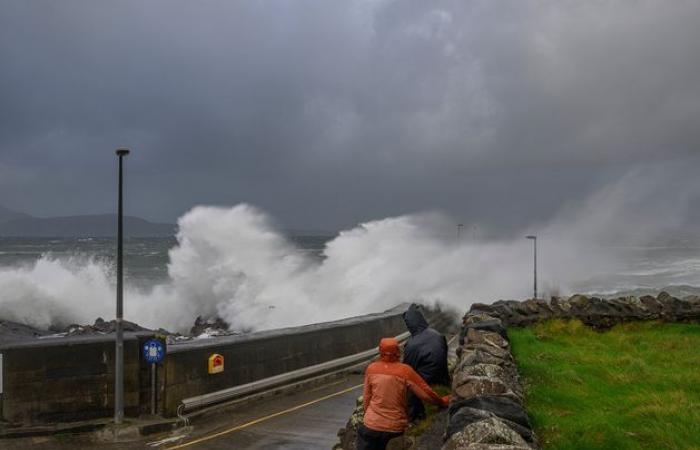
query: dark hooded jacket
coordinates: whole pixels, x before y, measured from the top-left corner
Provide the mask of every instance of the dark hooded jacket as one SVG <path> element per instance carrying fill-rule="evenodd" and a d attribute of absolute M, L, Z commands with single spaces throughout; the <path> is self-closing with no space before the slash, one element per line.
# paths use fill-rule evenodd
<path fill-rule="evenodd" d="M 410 366 L 424 379 L 430 384 L 438 384 L 449 385 L 449 377 L 447 365 L 447 342 L 444 336 L 430 327 L 416 305 L 412 305 L 403 315 L 404 321 L 411 335 L 404 348 L 404 363 Z"/>

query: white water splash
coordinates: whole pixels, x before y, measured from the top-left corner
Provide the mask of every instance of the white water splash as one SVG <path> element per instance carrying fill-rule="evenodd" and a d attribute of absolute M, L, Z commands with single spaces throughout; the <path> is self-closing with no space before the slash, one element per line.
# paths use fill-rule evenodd
<path fill-rule="evenodd" d="M 564 213 L 546 226 L 524 231 L 512 239 L 478 242 L 465 238 L 458 241 L 455 236 L 455 220 L 437 213 L 409 215 L 368 222 L 340 234 L 326 244 L 322 261 L 307 255 L 276 231 L 268 215 L 246 204 L 230 207 L 196 207 L 179 219 L 178 245 L 170 250 L 169 281 L 146 291 L 127 288 L 125 295 L 125 318 L 148 327 L 187 330 L 197 315 L 219 315 L 235 329 L 264 329 L 304 324 L 379 311 L 407 301 L 440 302 L 463 310 L 476 301 L 490 302 L 502 298 L 525 298 L 532 294 L 532 244 L 522 237 L 535 231 L 540 238 L 540 285 L 551 291 L 566 293 L 580 280 L 612 269 L 616 250 L 609 243 L 632 234 L 643 240 L 655 231 L 669 226 L 685 209 L 697 186 L 671 189 L 668 201 L 652 217 L 644 209 L 646 199 L 663 191 L 664 178 L 651 182 L 644 174 L 636 173 L 599 192 L 581 207 Z M 52 324 L 90 323 L 97 317 L 113 318 L 114 289 L 110 267 L 93 259 L 54 259 L 46 255 L 29 267 L 0 269 L 0 317 L 44 328 Z"/>

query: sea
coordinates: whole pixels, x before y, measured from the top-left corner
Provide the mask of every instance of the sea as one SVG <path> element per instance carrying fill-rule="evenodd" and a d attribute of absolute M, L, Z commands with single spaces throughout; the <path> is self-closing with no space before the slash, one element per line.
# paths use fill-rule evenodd
<path fill-rule="evenodd" d="M 53 259 L 89 258 L 104 263 L 108 267 L 114 267 L 116 259 L 116 242 L 115 238 L 86 237 L 64 238 L 0 237 L 0 270 L 31 266 L 44 256 Z M 147 289 L 168 280 L 167 266 L 169 261 L 169 250 L 177 245 L 176 237 L 152 237 L 140 238 L 134 237 L 124 239 L 124 270 L 125 282 L 137 287 Z M 333 238 L 329 236 L 292 236 L 288 238 L 302 251 L 321 260 L 322 251 L 326 242 Z"/>
<path fill-rule="evenodd" d="M 620 247 L 616 249 L 617 259 L 614 267 L 606 267 L 606 273 L 585 274 L 572 286 L 576 293 L 593 294 L 603 297 L 613 297 L 623 295 L 654 295 L 663 290 L 679 297 L 690 295 L 700 295 L 700 241 L 671 240 L 663 245 Z M 50 238 L 0 237 L 0 270 L 31 266 L 43 257 L 62 259 L 81 257 L 90 258 L 102 262 L 107 266 L 114 266 L 116 247 L 115 239 L 91 237 L 79 238 Z M 178 244 L 174 237 L 158 238 L 127 238 L 124 245 L 125 283 L 146 289 L 168 280 L 169 250 Z M 289 240 L 302 251 L 319 260 L 323 259 L 324 246 L 333 236 L 290 236 Z"/>

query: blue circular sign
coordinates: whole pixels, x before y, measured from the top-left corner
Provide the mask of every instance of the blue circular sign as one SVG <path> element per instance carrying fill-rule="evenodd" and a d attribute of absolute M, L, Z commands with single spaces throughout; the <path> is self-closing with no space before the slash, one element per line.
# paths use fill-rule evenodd
<path fill-rule="evenodd" d="M 162 362 L 165 356 L 165 349 L 163 344 L 160 340 L 154 339 L 150 339 L 144 343 L 143 348 L 143 355 L 145 359 L 148 363 L 154 363 L 156 364 Z"/>

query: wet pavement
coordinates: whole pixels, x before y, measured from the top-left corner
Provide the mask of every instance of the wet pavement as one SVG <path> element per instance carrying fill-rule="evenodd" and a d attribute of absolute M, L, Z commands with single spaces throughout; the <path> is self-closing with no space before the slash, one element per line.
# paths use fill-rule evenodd
<path fill-rule="evenodd" d="M 275 449 L 300 450 L 331 449 L 338 440 L 337 433 L 340 428 L 344 427 L 354 408 L 356 399 L 361 395 L 362 375 L 351 374 L 323 385 L 297 392 L 268 398 L 246 405 L 232 411 L 215 412 L 194 420 L 191 429 L 185 434 L 183 428 L 171 434 L 154 435 L 137 441 L 116 443 L 98 441 L 94 434 L 73 435 L 69 434 L 41 437 L 0 440 L 0 447 L 4 450 L 24 450 L 28 448 L 45 450 L 90 449 L 117 450 L 126 449 L 160 449 L 164 450 L 189 449 Z"/>

